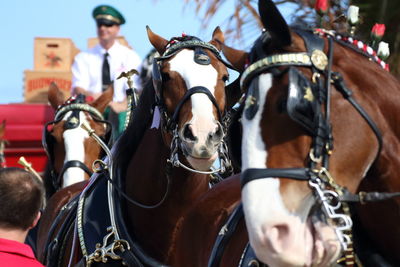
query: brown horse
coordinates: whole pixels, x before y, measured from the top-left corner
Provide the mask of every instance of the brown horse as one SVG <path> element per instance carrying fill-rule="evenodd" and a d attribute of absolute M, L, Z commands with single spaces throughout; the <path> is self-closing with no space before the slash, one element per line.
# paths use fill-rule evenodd
<path fill-rule="evenodd" d="M 109 185 L 116 189 L 108 193 L 108 199 L 112 200 L 107 205 L 103 190 L 106 179 L 99 179 L 102 175 L 94 177 L 81 195 L 78 205 L 77 227 L 78 239 L 74 242 L 79 245 L 79 251 L 75 250 L 72 255 L 60 253 L 56 255 L 58 263 L 84 261 L 92 263 L 104 260 L 122 260 L 133 266 L 171 264 L 174 258 L 173 251 L 177 232 L 186 212 L 193 203 L 210 188 L 211 173 L 210 168 L 217 158 L 222 159 L 221 168 L 225 168 L 226 153 L 224 141 L 225 129 L 223 123 L 227 100 L 225 86 L 228 76 L 226 64 L 220 56 L 220 45 L 218 41 L 223 42 L 224 38 L 220 28 L 215 29 L 211 42 L 204 42 L 195 37 L 187 36 L 173 38 L 169 41 L 154 33 L 148 28 L 148 36 L 151 43 L 161 56 L 154 61 L 152 80 L 144 89 L 137 108 L 133 113 L 130 124 L 113 148 L 113 156 L 109 159 L 112 176 Z M 40 251 L 44 251 L 44 245 L 39 235 Z M 53 210 L 49 209 L 44 212 L 54 214 Z M 110 232 L 105 231 L 111 224 Z M 107 250 L 112 245 L 113 251 Z M 50 258 L 55 257 L 47 254 Z"/>
<path fill-rule="evenodd" d="M 84 122 L 88 122 L 98 135 L 109 140 L 110 130 L 109 124 L 105 122 L 102 115 L 107 105 L 112 99 L 112 95 L 113 89 L 106 90 L 97 100 L 90 104 L 86 103 L 84 95 L 73 96 L 66 101 L 55 83 L 52 83 L 49 88 L 48 95 L 49 102 L 55 111 L 55 120 L 47 123 L 44 129 L 42 141 L 49 158 L 49 163 L 45 180 L 47 193 L 47 197 L 51 195 L 59 189 L 80 181 L 87 180 L 90 176 L 92 172 L 91 167 L 94 160 L 101 158 L 104 154 L 99 144 L 89 137 L 88 133 L 80 127 Z"/>
<path fill-rule="evenodd" d="M 225 46 L 222 51 L 236 69 L 245 70 L 242 76 L 242 89 L 247 93 L 242 119 L 243 130 L 242 155 L 241 193 L 246 226 L 239 220 L 237 229 L 230 240 L 224 240 L 226 251 L 212 250 L 217 235 L 222 237 L 233 230 L 226 226 L 219 231 L 236 200 L 237 179 L 228 179 L 220 183 L 204 195 L 189 212 L 182 224 L 176 243 L 177 266 L 220 266 L 259 266 L 260 262 L 253 260 L 244 265 L 246 253 L 241 256 L 247 240 L 246 227 L 250 244 L 257 258 L 270 266 L 327 266 L 335 263 L 342 251 L 346 256 L 337 262 L 351 266 L 358 262 L 358 256 L 364 266 L 397 266 L 400 261 L 400 214 L 399 204 L 400 179 L 398 179 L 400 135 L 397 118 L 400 89 L 399 81 L 387 71 L 387 65 L 375 56 L 368 53 L 372 49 L 360 50 L 365 46 L 351 38 L 320 29 L 314 31 L 289 28 L 272 1 L 259 0 L 259 10 L 265 30 L 248 54 Z M 218 254 L 218 260 L 211 258 Z M 356 256 L 352 246 L 354 241 Z"/>
<path fill-rule="evenodd" d="M 376 199 L 349 194 L 364 191 L 386 191 L 391 193 L 400 192 L 400 185 L 396 168 L 399 164 L 397 155 L 399 138 L 398 122 L 395 116 L 400 88 L 398 81 L 383 68 L 387 65 L 359 49 L 362 45 L 353 46 L 355 40 L 322 30 L 312 32 L 299 29 L 290 30 L 271 1 L 260 1 L 260 14 L 266 31 L 255 44 L 250 55 L 250 65 L 243 75 L 242 84 L 247 93 L 246 105 L 242 119 L 243 126 L 242 161 L 242 190 L 243 206 L 251 244 L 259 259 L 271 266 L 294 265 L 325 265 L 334 262 L 343 248 L 351 249 L 351 238 L 348 233 L 352 224 L 345 204 L 335 206 L 342 201 L 358 200 L 362 202 L 382 199 L 392 195 L 380 194 Z M 359 222 L 379 253 L 393 264 L 400 261 L 398 252 L 400 248 L 399 198 L 389 198 L 384 201 L 355 206 Z"/>

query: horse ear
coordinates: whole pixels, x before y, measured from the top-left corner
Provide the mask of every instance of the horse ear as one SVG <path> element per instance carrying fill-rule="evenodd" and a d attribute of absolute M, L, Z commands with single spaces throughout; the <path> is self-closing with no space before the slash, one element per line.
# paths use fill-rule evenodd
<path fill-rule="evenodd" d="M 91 105 L 97 109 L 100 113 L 103 113 L 109 103 L 112 101 L 114 93 L 114 89 L 112 85 L 111 85 L 92 103 Z"/>
<path fill-rule="evenodd" d="M 276 6 L 272 0 L 259 0 L 258 5 L 260 17 L 264 27 L 270 33 L 273 38 L 274 44 L 281 46 L 287 46 L 291 44 L 291 36 L 289 28 L 285 20 Z"/>
<path fill-rule="evenodd" d="M 168 41 L 162 37 L 152 32 L 149 26 L 146 26 L 146 27 L 148 38 L 150 42 L 160 55 L 164 55 L 163 54 L 168 43 Z"/>
<path fill-rule="evenodd" d="M 242 50 L 238 50 L 230 47 L 224 44 L 221 44 L 223 53 L 226 58 L 232 65 L 237 71 L 242 72 L 244 71 L 246 62 L 248 57 L 248 53 Z"/>
<path fill-rule="evenodd" d="M 63 104 L 65 100 L 64 101 L 64 96 L 60 89 L 58 87 L 55 82 L 52 82 L 49 87 L 48 94 L 48 99 L 51 105 L 55 110 L 57 109 L 59 105 Z"/>
<path fill-rule="evenodd" d="M 220 51 L 222 49 L 221 44 L 223 44 L 225 41 L 225 39 L 224 35 L 219 26 L 217 26 L 213 32 L 212 36 L 212 40 L 209 42 L 213 43 Z"/>

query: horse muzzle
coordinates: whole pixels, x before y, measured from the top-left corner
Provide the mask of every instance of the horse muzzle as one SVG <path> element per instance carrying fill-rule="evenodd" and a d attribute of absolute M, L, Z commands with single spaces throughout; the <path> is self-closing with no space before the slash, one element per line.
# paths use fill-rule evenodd
<path fill-rule="evenodd" d="M 217 122 L 210 127 L 204 128 L 197 127 L 190 123 L 186 123 L 182 128 L 180 132 L 180 136 L 181 142 L 180 146 L 183 153 L 186 158 L 192 167 L 196 169 L 204 171 L 209 170 L 211 166 L 218 157 L 218 150 L 219 146 L 223 140 L 224 134 L 221 124 Z"/>
<path fill-rule="evenodd" d="M 311 215 L 305 220 L 293 214 L 282 216 L 283 220 L 275 219 L 269 223 L 262 225 L 258 236 L 252 238 L 252 245 L 259 259 L 272 267 L 277 266 L 329 266 L 335 262 L 341 251 L 341 245 L 336 235 L 334 228 L 322 221 L 316 219 Z"/>

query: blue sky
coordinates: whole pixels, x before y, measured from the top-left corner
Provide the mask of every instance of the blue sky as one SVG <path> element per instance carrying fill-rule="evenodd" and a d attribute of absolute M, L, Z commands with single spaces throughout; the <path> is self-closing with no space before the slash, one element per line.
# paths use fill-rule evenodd
<path fill-rule="evenodd" d="M 127 22 L 121 28 L 121 35 L 125 36 L 129 43 L 139 54 L 143 58 L 151 48 L 144 26 L 149 25 L 153 31 L 167 39 L 173 36 L 177 36 L 184 32 L 188 34 L 195 35 L 207 41 L 211 38 L 212 31 L 226 19 L 227 15 L 232 13 L 233 1 L 226 3 L 211 22 L 207 29 L 201 29 L 201 19 L 195 13 L 193 4 L 185 7 L 182 0 L 111 0 L 107 1 L 89 0 L 14 0 L 2 2 L 2 20 L 5 24 L 2 28 L 2 40 L 0 44 L 1 57 L 0 64 L 0 103 L 17 103 L 23 101 L 23 70 L 33 70 L 34 42 L 34 37 L 54 37 L 71 38 L 79 49 L 85 50 L 87 46 L 87 39 L 96 36 L 95 23 L 91 16 L 92 11 L 95 6 L 102 4 L 112 5 L 122 12 Z"/>

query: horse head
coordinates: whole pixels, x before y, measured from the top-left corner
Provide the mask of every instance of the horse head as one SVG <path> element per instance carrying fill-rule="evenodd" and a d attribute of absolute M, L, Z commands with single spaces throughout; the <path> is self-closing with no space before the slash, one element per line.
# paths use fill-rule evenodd
<path fill-rule="evenodd" d="M 352 48 L 334 34 L 325 30 L 314 31 L 299 29 L 290 29 L 273 2 L 264 0 L 259 2 L 259 12 L 265 29 L 248 54 L 225 46 L 223 50 L 228 60 L 239 69 L 245 70 L 241 79 L 242 89 L 246 91 L 246 99 L 242 119 L 243 129 L 242 152 L 242 198 L 250 242 L 260 260 L 271 266 L 325 266 L 335 261 L 341 252 L 351 247 L 350 231 L 353 224 L 342 195 L 357 193 L 361 183 L 378 161 L 379 151 L 384 151 L 380 129 L 387 129 L 387 120 L 377 110 L 389 111 L 377 102 L 382 83 L 392 92 L 399 89 L 394 78 L 370 57 L 356 47 Z M 389 191 L 393 190 L 388 181 L 381 180 Z M 249 58 L 249 64 L 245 65 L 245 58 Z M 384 99 L 390 103 L 394 100 Z"/>
<path fill-rule="evenodd" d="M 156 100 L 163 118 L 163 127 L 170 133 L 163 136 L 171 146 L 172 150 L 180 149 L 185 159 L 194 169 L 207 172 L 218 156 L 218 150 L 223 140 L 225 130 L 222 124 L 222 116 L 225 110 L 225 83 L 228 79 L 228 70 L 219 56 L 220 46 L 218 41 L 224 41 L 224 36 L 218 26 L 213 33 L 213 39 L 209 42 L 204 42 L 194 36 L 185 36 L 173 38 L 169 41 L 147 29 L 148 37 L 153 46 L 161 56 L 154 59 L 153 67 L 153 81 L 156 93 Z"/>
<path fill-rule="evenodd" d="M 93 161 L 101 157 L 102 153 L 101 147 L 94 139 L 89 137 L 88 133 L 80 126 L 85 122 L 89 124 L 98 136 L 104 138 L 106 142 L 109 140 L 111 129 L 108 123 L 104 119 L 102 114 L 110 101 L 112 100 L 113 88 L 111 87 L 107 90 L 91 104 L 86 103 L 85 96 L 81 95 L 74 96 L 65 101 L 62 93 L 55 83 L 52 83 L 49 88 L 48 97 L 49 101 L 55 112 L 55 117 L 54 121 L 47 123 L 44 129 L 43 140 L 43 145 L 46 150 L 53 169 L 54 176 L 52 177 L 55 188 L 65 187 L 72 184 L 89 178 L 91 174 L 91 168 Z"/>

